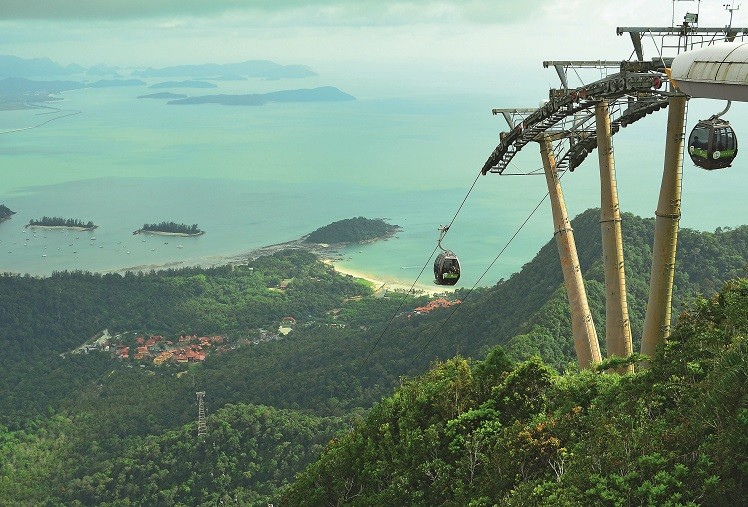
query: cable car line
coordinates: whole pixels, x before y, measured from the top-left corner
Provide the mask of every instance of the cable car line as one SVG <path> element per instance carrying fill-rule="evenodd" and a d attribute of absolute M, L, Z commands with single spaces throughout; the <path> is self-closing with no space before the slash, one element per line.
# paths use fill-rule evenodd
<path fill-rule="evenodd" d="M 452 226 L 475 186 L 482 173 L 479 171 L 468 191 L 448 225 L 444 226 L 446 229 L 440 237 L 438 244 L 434 248 L 415 279 L 407 294 L 413 293 L 415 286 L 436 252 L 440 247 L 440 242 L 446 234 L 447 230 Z M 406 297 L 402 297 L 399 307 L 395 311 L 387 324 L 375 342 L 370 349 L 360 367 L 356 377 L 359 377 L 364 368 L 370 359 L 374 351 L 383 338 L 386 332 L 402 308 L 405 302 Z"/>
<path fill-rule="evenodd" d="M 549 196 L 547 192 L 544 196 L 533 209 L 505 244 L 494 259 L 488 266 L 462 299 L 463 303 L 468 298 L 473 291 L 511 244 Z M 415 362 L 423 353 L 430 344 L 436 337 L 450 319 L 462 305 L 455 305 L 452 310 L 419 352 L 411 361 L 408 366 L 407 370 L 411 369 Z M 562 178 L 565 173 L 558 178 Z"/>

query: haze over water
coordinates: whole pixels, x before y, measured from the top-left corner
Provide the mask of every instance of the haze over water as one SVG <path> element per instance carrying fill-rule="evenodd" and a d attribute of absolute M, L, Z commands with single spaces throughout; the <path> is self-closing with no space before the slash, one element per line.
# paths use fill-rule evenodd
<path fill-rule="evenodd" d="M 348 103 L 275 103 L 255 108 L 212 105 L 174 106 L 163 100 L 135 98 L 155 91 L 142 86 L 74 91 L 63 94 L 65 100 L 51 105 L 61 110 L 0 111 L 0 132 L 36 125 L 52 117 L 80 111 L 37 128 L 0 135 L 0 202 L 18 213 L 0 226 L 0 271 L 44 275 L 60 270 L 108 271 L 169 266 L 214 265 L 258 247 L 294 240 L 330 222 L 352 217 L 383 218 L 404 228 L 394 239 L 345 249 L 343 265 L 387 280 L 411 283 L 426 264 L 420 283 L 431 283 L 429 256 L 435 248 L 438 227 L 451 221 L 506 125 L 489 111 L 494 107 L 535 106 L 540 98 L 513 89 L 493 95 L 472 93 L 438 95 L 413 88 L 370 94 Z M 547 191 L 543 176 L 480 176 L 443 244 L 459 254 L 464 273 L 459 286 L 473 286 Z M 621 208 L 648 218 L 654 215 L 662 170 L 666 110 L 623 130 L 614 138 Z M 748 222 L 744 196 L 746 159 L 741 157 L 731 169 L 707 173 L 685 164 L 682 226 L 706 230 Z M 546 202 L 479 284 L 488 286 L 520 269 L 552 235 L 550 212 Z M 597 152 L 562 180 L 571 217 L 599 203 Z M 220 82 L 218 91 L 172 90 L 193 95 L 208 93 L 254 93 L 334 84 L 317 77 L 303 80 Z M 192 239 L 131 235 L 144 224 L 165 221 L 197 223 L 207 234 Z M 93 232 L 23 229 L 28 220 L 46 215 L 91 220 L 100 226 Z M 541 167 L 537 146 L 529 145 L 515 160 L 512 172 L 527 172 Z M 716 104 L 692 101 L 688 127 L 712 113 Z M 739 135 L 748 131 L 738 106 L 730 117 Z"/>

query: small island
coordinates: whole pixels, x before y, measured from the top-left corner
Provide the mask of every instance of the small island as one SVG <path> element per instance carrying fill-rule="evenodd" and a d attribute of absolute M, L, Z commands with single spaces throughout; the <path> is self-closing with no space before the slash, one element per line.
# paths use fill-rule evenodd
<path fill-rule="evenodd" d="M 25 228 L 31 227 L 54 228 L 64 228 L 89 231 L 96 229 L 98 227 L 91 221 L 85 222 L 81 220 L 77 219 L 57 217 L 49 217 L 45 216 L 40 219 L 31 219 Z"/>
<path fill-rule="evenodd" d="M 398 226 L 389 224 L 382 219 L 369 219 L 362 217 L 347 219 L 334 222 L 326 226 L 319 228 L 307 236 L 303 241 L 307 243 L 329 244 L 352 243 L 363 243 L 370 242 L 390 237 L 402 228 Z"/>
<path fill-rule="evenodd" d="M 14 211 L 10 210 L 7 206 L 0 204 L 0 223 L 11 218 L 15 213 Z"/>
<path fill-rule="evenodd" d="M 165 221 L 157 224 L 144 224 L 142 228 L 132 232 L 134 235 L 142 233 L 165 235 L 184 236 L 198 236 L 204 234 L 204 231 L 200 229 L 197 224 L 187 225 L 182 223 L 168 222 Z"/>

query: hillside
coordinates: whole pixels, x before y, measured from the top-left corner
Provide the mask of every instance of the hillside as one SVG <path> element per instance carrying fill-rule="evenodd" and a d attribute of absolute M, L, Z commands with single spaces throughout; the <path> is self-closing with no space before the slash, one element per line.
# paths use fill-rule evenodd
<path fill-rule="evenodd" d="M 337 273 L 304 250 L 279 252 L 236 266 L 125 274 L 59 273 L 47 278 L 0 275 L 0 383 L 0 442 L 10 442 L 7 452 L 25 459 L 0 472 L 0 496 L 18 504 L 34 504 L 50 497 L 63 506 L 78 498 L 84 506 L 116 500 L 105 490 L 105 469 L 123 485 L 116 497 L 150 498 L 149 484 L 168 480 L 161 458 L 192 456 L 198 443 L 193 439 L 196 415 L 195 391 L 207 391 L 209 433 L 233 441 L 233 423 L 215 414 L 227 406 L 266 406 L 313 418 L 333 418 L 317 438 L 313 429 L 303 435 L 292 432 L 278 444 L 294 447 L 296 440 L 322 442 L 350 414 L 369 409 L 403 383 L 403 377 L 422 374 L 436 358 L 466 357 L 483 358 L 495 375 L 478 388 L 486 401 L 509 363 L 495 346 L 505 344 L 509 358 L 522 361 L 540 351 L 547 363 L 565 371 L 574 357 L 556 246 L 551 241 L 518 273 L 490 288 L 458 291 L 453 297 L 465 300 L 458 307 L 438 308 L 423 316 L 412 311 L 425 304 L 426 298 L 373 298 L 368 287 Z M 743 271 L 748 255 L 748 227 L 712 233 L 681 230 L 675 303 L 680 310 L 700 292 L 709 294 Z M 226 336 L 228 343 L 246 345 L 211 355 L 203 362 L 155 367 L 132 358 L 122 361 L 112 352 L 68 353 L 106 329 L 113 334 L 126 332 L 164 335 L 170 340 L 185 334 Z M 639 337 L 646 296 L 653 221 L 624 215 L 627 267 L 634 337 Z M 598 212 L 592 209 L 572 221 L 600 335 L 602 302 Z M 260 474 L 246 480 L 234 474 L 252 473 L 227 452 L 207 460 L 226 469 L 227 487 L 241 494 L 280 487 L 313 456 L 287 462 L 277 479 Z M 475 371 L 479 362 L 455 358 L 425 376 L 436 378 L 444 368 Z M 297 321 L 288 337 L 275 336 L 282 318 L 292 316 Z M 421 392 L 426 407 L 441 407 L 435 393 Z M 179 469 L 202 485 L 201 468 Z M 553 378 L 557 375 L 534 360 L 527 366 Z M 119 463 L 126 459 L 137 473 L 120 475 Z M 573 368 L 561 377 L 573 385 L 587 377 L 573 377 Z M 191 503 L 214 496 L 202 487 Z M 594 386 L 580 385 L 580 391 L 596 397 Z M 60 488 L 76 485 L 65 498 Z M 239 435 L 241 446 L 255 444 Z M 553 390 L 546 397 L 564 398 Z M 251 447 L 237 452 L 253 455 Z"/>
<path fill-rule="evenodd" d="M 468 355 L 483 355 L 487 349 L 496 344 L 505 345 L 511 357 L 519 360 L 537 354 L 557 368 L 563 368 L 574 354 L 568 303 L 555 242 L 551 239 L 521 271 L 468 299 L 445 327 L 444 334 L 452 334 L 464 346 L 459 350 Z M 696 231 L 684 228 L 679 231 L 674 286 L 674 315 L 678 314 L 689 301 L 702 294 L 710 294 L 720 289 L 726 280 L 745 275 L 748 264 L 748 226 L 731 229 L 718 229 L 713 233 Z M 654 222 L 624 212 L 622 226 L 629 312 L 635 351 L 639 348 L 649 289 Z M 581 266 L 595 323 L 604 350 L 604 278 L 598 209 L 589 209 L 572 220 Z"/>
<path fill-rule="evenodd" d="M 340 505 L 469 505 L 474 506 L 507 505 L 745 505 L 748 501 L 746 466 L 748 459 L 748 280 L 737 280 L 711 300 L 699 299 L 681 318 L 664 350 L 654 360 L 650 371 L 624 377 L 588 371 L 559 375 L 536 358 L 512 366 L 500 348 L 492 350 L 484 361 L 471 361 L 458 357 L 436 365 L 424 375 L 405 384 L 383 400 L 354 429 L 330 444 L 318 461 L 306 469 L 286 493 L 280 504 L 299 506 Z"/>

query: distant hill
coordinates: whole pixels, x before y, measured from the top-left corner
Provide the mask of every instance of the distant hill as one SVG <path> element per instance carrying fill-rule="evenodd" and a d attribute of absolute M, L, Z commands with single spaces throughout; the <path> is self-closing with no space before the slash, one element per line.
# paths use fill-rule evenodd
<path fill-rule="evenodd" d="M 198 78 L 209 78 L 209 77 L 229 74 L 234 76 L 253 77 L 271 79 L 312 77 L 318 75 L 308 67 L 300 65 L 281 65 L 267 60 L 251 60 L 239 63 L 223 64 L 206 64 L 173 66 L 157 69 L 151 68 L 141 71 L 133 72 L 133 75 L 144 77 L 169 77 L 186 76 Z"/>
<path fill-rule="evenodd" d="M 42 81 L 32 80 L 24 78 L 12 77 L 0 79 L 0 95 L 5 96 L 17 96 L 29 93 L 40 93 L 51 94 L 83 88 L 85 86 L 82 82 L 74 81 L 58 80 Z"/>
<path fill-rule="evenodd" d="M 326 226 L 320 228 L 311 233 L 305 240 L 305 242 L 312 243 L 326 243 L 330 244 L 341 243 L 360 243 L 388 237 L 400 230 L 400 227 L 396 225 L 391 225 L 381 219 L 369 219 L 362 217 L 358 217 L 334 222 Z"/>
<path fill-rule="evenodd" d="M 85 68 L 78 65 L 71 64 L 66 66 L 59 65 L 48 58 L 40 58 L 26 59 L 14 56 L 6 55 L 0 55 L 0 78 L 11 77 L 19 78 L 22 77 L 36 77 L 43 76 L 47 77 L 58 76 L 66 76 L 80 73 L 85 71 Z"/>

